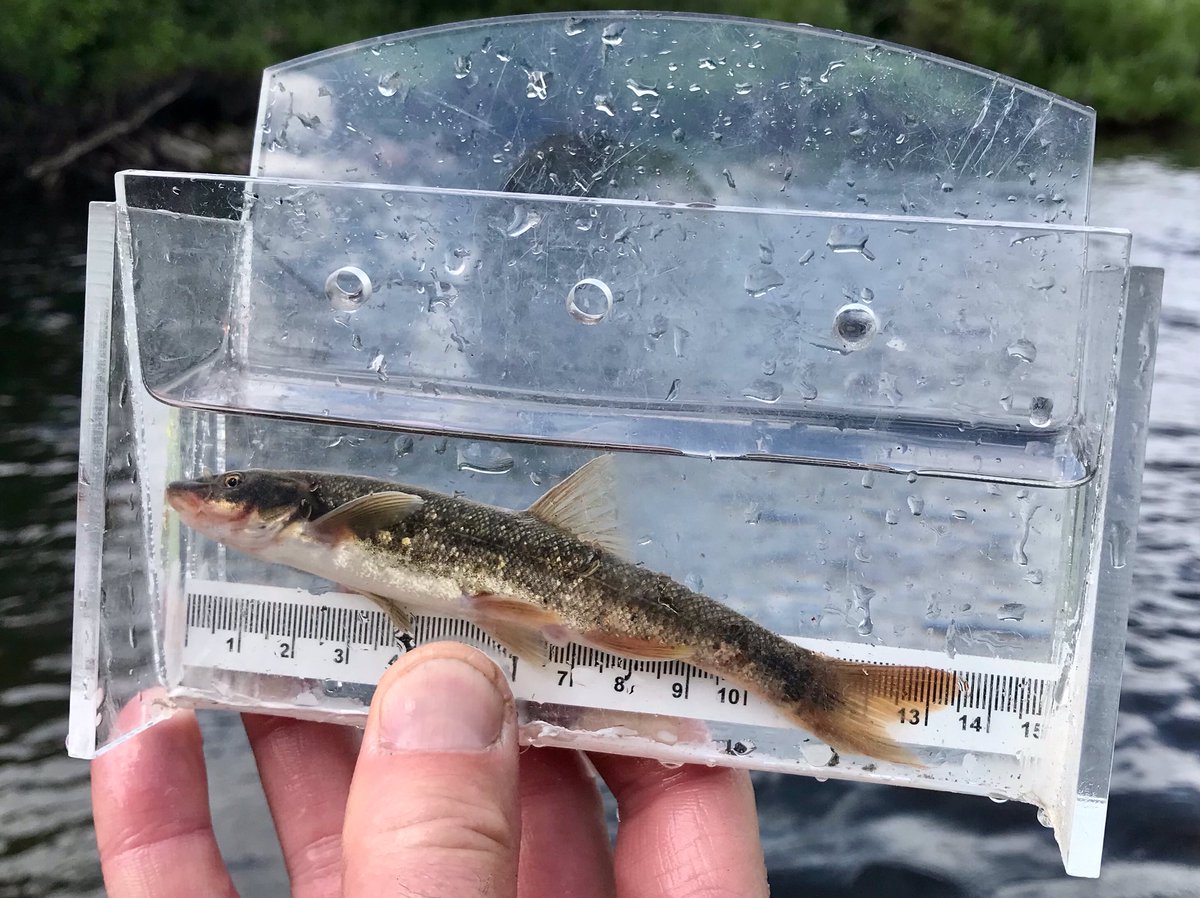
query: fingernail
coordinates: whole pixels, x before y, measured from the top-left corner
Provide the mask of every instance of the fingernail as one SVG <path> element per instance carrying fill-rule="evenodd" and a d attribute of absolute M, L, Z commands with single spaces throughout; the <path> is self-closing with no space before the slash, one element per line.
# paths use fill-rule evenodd
<path fill-rule="evenodd" d="M 478 668 L 464 661 L 450 658 L 432 658 L 416 665 L 391 682 L 380 709 L 378 741 L 382 748 L 401 751 L 482 750 L 497 742 L 500 736 L 506 708 L 506 700 L 493 681 Z"/>

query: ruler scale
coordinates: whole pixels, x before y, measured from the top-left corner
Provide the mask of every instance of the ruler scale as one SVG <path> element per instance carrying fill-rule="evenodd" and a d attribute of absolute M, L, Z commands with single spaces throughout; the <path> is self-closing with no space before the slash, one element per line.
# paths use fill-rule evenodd
<path fill-rule="evenodd" d="M 396 633 L 387 615 L 364 596 L 344 593 L 311 594 L 300 590 L 214 581 L 190 580 L 187 586 L 181 658 L 184 666 L 294 677 L 335 683 L 338 692 L 348 683 L 373 686 L 386 668 L 404 652 L 426 642 L 449 639 L 476 645 L 497 659 L 511 683 L 515 697 L 529 701 L 667 715 L 754 726 L 794 727 L 758 695 L 680 660 L 658 661 L 625 658 L 576 643 L 550 646 L 546 665 L 540 667 L 511 656 L 491 637 L 463 618 L 415 615 L 411 633 Z M 969 656 L 949 658 L 942 653 L 796 638 L 797 643 L 835 656 L 867 663 L 893 663 L 939 667 L 955 671 L 964 687 L 949 706 L 936 708 L 942 696 L 929 694 L 927 682 L 895 685 L 896 720 L 889 734 L 905 744 L 1008 754 L 1035 750 L 1046 734 L 1046 718 L 1055 672 L 1053 665 Z"/>

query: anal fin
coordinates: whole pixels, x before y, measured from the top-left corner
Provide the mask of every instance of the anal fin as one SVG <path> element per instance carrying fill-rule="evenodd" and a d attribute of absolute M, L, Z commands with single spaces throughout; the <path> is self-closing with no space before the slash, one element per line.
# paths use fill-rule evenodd
<path fill-rule="evenodd" d="M 597 630 L 591 630 L 580 635 L 590 645 L 603 651 L 636 658 L 652 660 L 687 660 L 694 653 L 690 647 L 682 645 L 673 645 L 635 637 L 614 635 Z"/>

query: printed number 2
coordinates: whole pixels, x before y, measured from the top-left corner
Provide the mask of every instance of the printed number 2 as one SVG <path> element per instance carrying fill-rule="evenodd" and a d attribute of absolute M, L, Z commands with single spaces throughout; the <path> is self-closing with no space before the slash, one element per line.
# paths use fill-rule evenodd
<path fill-rule="evenodd" d="M 289 643 L 284 642 L 280 644 L 278 653 L 281 658 L 293 658 L 292 647 Z"/>

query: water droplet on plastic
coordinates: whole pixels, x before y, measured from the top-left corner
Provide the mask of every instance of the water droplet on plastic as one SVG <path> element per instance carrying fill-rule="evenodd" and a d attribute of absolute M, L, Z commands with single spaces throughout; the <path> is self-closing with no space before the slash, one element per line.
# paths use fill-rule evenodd
<path fill-rule="evenodd" d="M 379 93 L 385 97 L 394 97 L 399 90 L 401 83 L 401 76 L 398 70 L 383 74 L 379 78 L 377 88 Z"/>
<path fill-rule="evenodd" d="M 540 213 L 523 205 L 515 205 L 509 220 L 503 229 L 505 236 L 512 238 L 520 236 L 538 225 L 542 219 Z"/>
<path fill-rule="evenodd" d="M 752 91 L 752 84 L 743 82 L 735 85 L 735 94 L 741 96 L 747 95 Z"/>
<path fill-rule="evenodd" d="M 962 509 L 954 509 L 951 514 L 951 516 L 954 520 L 961 521 L 966 521 L 970 518 L 968 512 Z"/>
<path fill-rule="evenodd" d="M 1123 569 L 1127 563 L 1127 552 L 1130 534 L 1130 529 L 1123 521 L 1113 521 L 1108 528 L 1107 539 L 1111 566 L 1115 569 Z"/>
<path fill-rule="evenodd" d="M 456 277 L 462 275 L 467 268 L 470 251 L 462 247 L 456 247 L 449 250 L 444 254 L 443 265 L 444 270 L 447 275 Z"/>
<path fill-rule="evenodd" d="M 673 329 L 672 339 L 674 355 L 678 358 L 683 358 L 685 353 L 687 342 L 691 335 L 689 331 L 684 328 L 676 325 Z"/>
<path fill-rule="evenodd" d="M 1043 581 L 1044 575 L 1041 569 L 1034 569 L 1024 575 L 1023 579 L 1028 582 L 1035 585 L 1040 585 Z"/>
<path fill-rule="evenodd" d="M 605 26 L 602 32 L 601 39 L 604 45 L 609 46 L 619 46 L 622 42 L 625 25 L 613 23 Z"/>
<path fill-rule="evenodd" d="M 1053 407 L 1053 401 L 1046 397 L 1037 396 L 1033 398 L 1030 403 L 1030 410 L 1029 419 L 1031 424 L 1037 427 L 1047 427 L 1051 422 Z"/>
<path fill-rule="evenodd" d="M 892 525 L 898 525 L 900 518 L 899 512 L 894 509 L 888 509 L 885 513 L 884 519 L 887 524 Z"/>
<path fill-rule="evenodd" d="M 1034 343 L 1025 339 L 1019 339 L 1008 345 L 1006 349 L 1008 356 L 1026 362 L 1030 363 L 1034 362 L 1037 356 L 1037 349 Z"/>
<path fill-rule="evenodd" d="M 470 54 L 458 56 L 455 60 L 454 65 L 454 72 L 455 78 L 460 80 L 465 78 L 470 74 L 472 67 L 472 62 Z"/>
<path fill-rule="evenodd" d="M 781 273 L 771 266 L 763 264 L 756 264 L 748 270 L 744 280 L 744 288 L 748 294 L 756 298 L 762 296 L 785 283 L 785 279 Z"/>
<path fill-rule="evenodd" d="M 566 35 L 572 37 L 577 36 L 585 31 L 585 20 L 574 16 L 567 18 L 564 24 L 564 31 Z"/>
<path fill-rule="evenodd" d="M 806 381 L 801 380 L 796 386 L 796 392 L 800 399 L 804 401 L 810 401 L 815 400 L 818 396 L 818 388 Z"/>
<path fill-rule="evenodd" d="M 826 69 L 819 77 L 820 83 L 825 84 L 829 83 L 830 75 L 835 71 L 845 66 L 845 62 L 840 60 L 836 60 L 829 63 L 828 67 Z"/>
<path fill-rule="evenodd" d="M 540 70 L 530 70 L 528 73 L 528 79 L 526 89 L 526 98 L 531 99 L 546 100 L 548 95 L 547 79 L 549 75 L 545 72 Z"/>
<path fill-rule="evenodd" d="M 410 436 L 400 436 L 395 439 L 393 444 L 396 457 L 401 458 L 406 456 L 412 453 L 414 449 L 414 439 Z"/>
<path fill-rule="evenodd" d="M 616 113 L 612 96 L 607 94 L 596 94 L 593 101 L 595 109 L 611 117 L 615 116 Z"/>
<path fill-rule="evenodd" d="M 448 448 L 448 438 L 443 438 L 435 444 L 434 449 L 435 454 L 440 455 L 445 454 Z"/>
<path fill-rule="evenodd" d="M 869 260 L 874 260 L 874 256 L 866 247 L 869 237 L 868 232 L 859 224 L 837 224 L 832 227 L 827 239 L 827 245 L 834 253 L 859 253 Z"/>
<path fill-rule="evenodd" d="M 375 372 L 379 380 L 385 382 L 388 380 L 387 366 L 385 357 L 383 353 L 379 351 L 372 359 L 368 367 L 368 370 Z"/>
<path fill-rule="evenodd" d="M 766 404 L 774 404 L 782 397 L 783 389 L 777 382 L 764 380 L 757 380 L 743 391 L 743 396 L 749 399 Z"/>
<path fill-rule="evenodd" d="M 1012 602 L 1001 605 L 997 613 L 998 619 L 1004 621 L 1022 621 L 1026 612 L 1026 606 L 1021 603 Z"/>
<path fill-rule="evenodd" d="M 574 319 L 584 324 L 595 325 L 602 321 L 613 308 L 613 293 L 604 281 L 594 278 L 584 278 L 572 286 L 567 294 L 566 305 L 567 310 Z"/>
<path fill-rule="evenodd" d="M 1044 827 L 1049 828 L 1053 828 L 1053 822 L 1048 812 L 1043 808 L 1038 807 L 1036 816 L 1039 823 Z"/>
<path fill-rule="evenodd" d="M 681 379 L 677 378 L 671 382 L 665 397 L 665 401 L 672 401 L 677 397 Z"/>
<path fill-rule="evenodd" d="M 363 345 L 361 338 L 357 333 L 352 336 L 351 344 L 352 348 L 357 351 L 362 351 Z"/>
<path fill-rule="evenodd" d="M 512 470 L 515 463 L 512 456 L 498 446 L 474 442 L 459 448 L 457 455 L 457 468 L 462 471 L 491 475 L 505 474 Z"/>
<path fill-rule="evenodd" d="M 955 620 L 951 619 L 946 629 L 944 640 L 944 650 L 948 657 L 954 658 L 958 651 L 959 635 L 958 626 Z"/>
<path fill-rule="evenodd" d="M 834 316 L 833 333 L 840 341 L 845 351 L 855 351 L 865 348 L 873 340 L 879 329 L 877 316 L 871 308 L 860 303 L 848 303 L 839 308 Z"/>
<path fill-rule="evenodd" d="M 861 486 L 866 489 L 871 489 L 874 487 L 876 478 L 875 472 L 871 471 L 865 471 L 861 478 Z"/>
<path fill-rule="evenodd" d="M 129 398 L 129 385 L 127 379 L 122 379 L 119 390 L 118 401 L 118 406 L 124 408 L 128 402 Z"/>
<path fill-rule="evenodd" d="M 995 803 L 1001 804 L 1005 803 L 1009 800 L 1008 797 L 1000 793 L 988 793 L 988 798 Z"/>
<path fill-rule="evenodd" d="M 870 605 L 876 593 L 875 589 L 865 586 L 853 586 L 855 608 L 862 617 L 856 631 L 861 635 L 870 635 L 873 630 L 873 623 L 871 618 Z"/>
<path fill-rule="evenodd" d="M 364 271 L 354 266 L 345 266 L 334 271 L 327 277 L 324 287 L 325 293 L 334 309 L 353 312 L 362 307 L 371 297 L 373 289 L 370 279 Z"/>
<path fill-rule="evenodd" d="M 924 510 L 925 502 L 922 498 L 914 496 L 909 496 L 907 499 L 907 503 L 910 513 L 914 516 L 921 516 Z"/>
<path fill-rule="evenodd" d="M 626 81 L 626 86 L 637 97 L 659 97 L 658 87 L 645 85 L 631 78 Z"/>
<path fill-rule="evenodd" d="M 681 128 L 677 128 L 672 131 L 672 140 L 678 143 L 682 143 L 685 138 L 685 131 Z"/>

